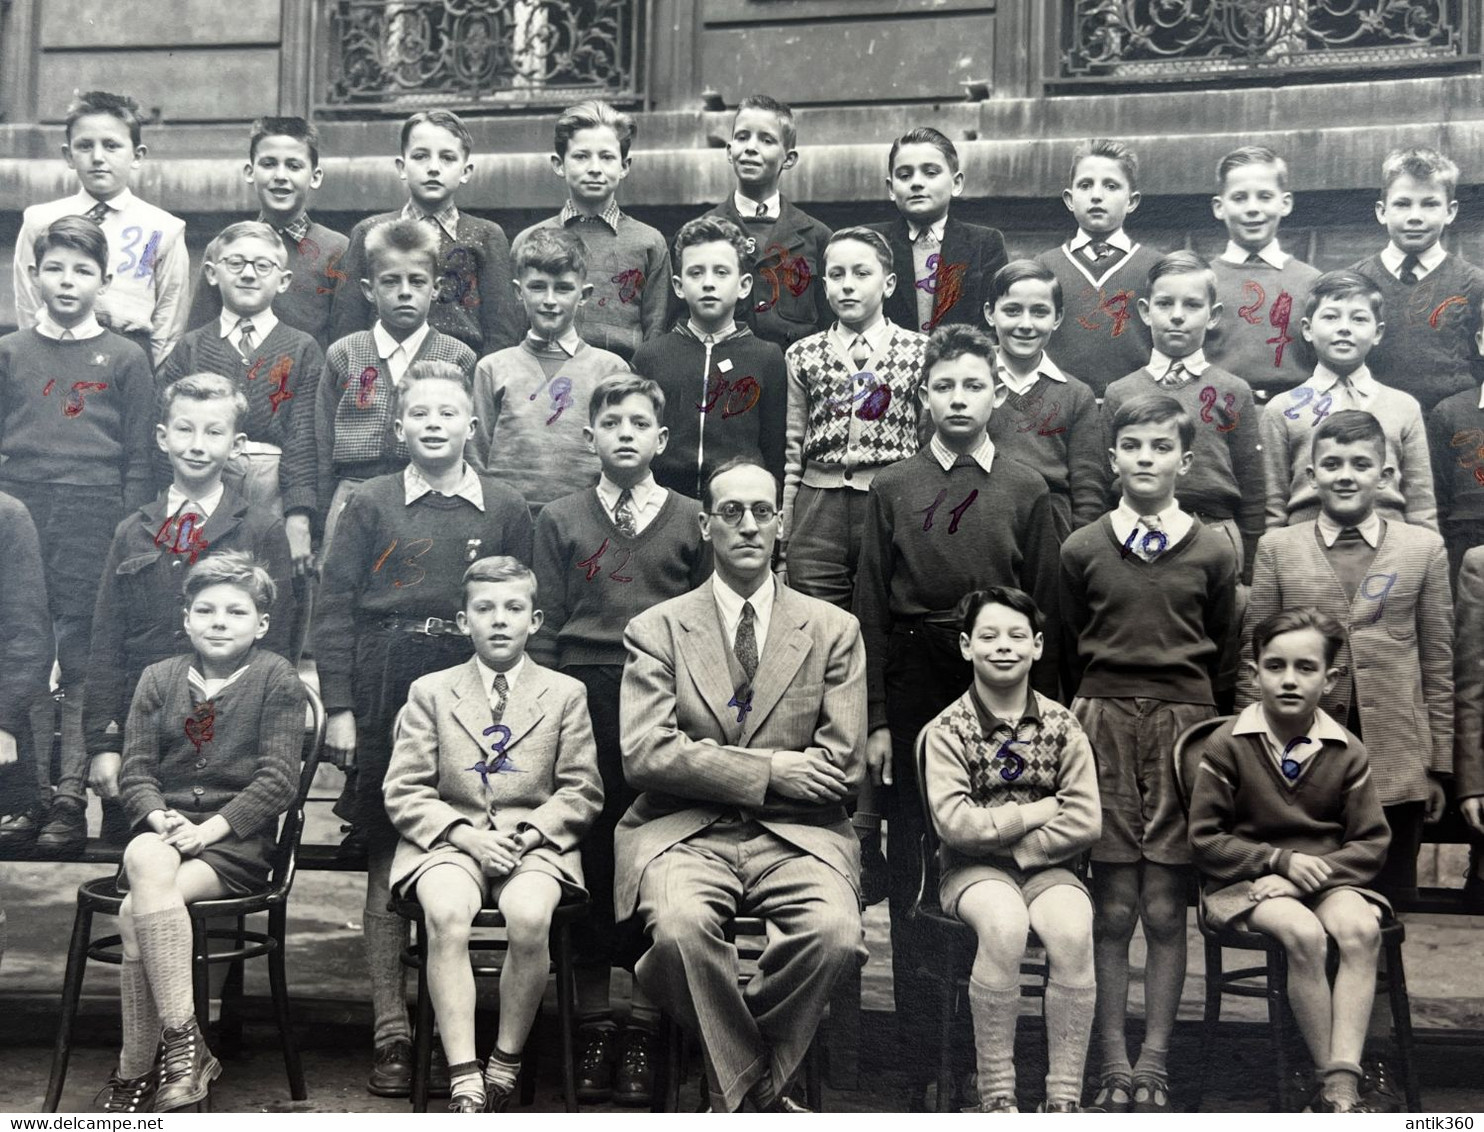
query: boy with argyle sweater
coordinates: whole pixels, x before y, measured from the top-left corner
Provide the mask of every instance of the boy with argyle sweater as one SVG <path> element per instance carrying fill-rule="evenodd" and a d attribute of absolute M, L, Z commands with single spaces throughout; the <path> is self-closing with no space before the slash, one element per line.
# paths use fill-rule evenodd
<path fill-rule="evenodd" d="M 804 593 L 844 607 L 851 601 L 866 510 L 867 492 L 877 472 L 917 451 L 924 335 L 895 325 L 883 315 L 883 304 L 897 287 L 890 246 L 880 232 L 854 226 L 834 233 L 824 247 L 825 292 L 838 320 L 828 329 L 792 344 L 785 355 L 788 372 L 788 418 L 780 553 L 788 557 L 790 584 Z"/>

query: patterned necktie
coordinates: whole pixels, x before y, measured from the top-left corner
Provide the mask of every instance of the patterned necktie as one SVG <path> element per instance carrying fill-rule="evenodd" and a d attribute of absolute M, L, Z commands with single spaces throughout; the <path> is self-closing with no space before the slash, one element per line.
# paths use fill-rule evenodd
<path fill-rule="evenodd" d="M 869 360 L 871 355 L 871 350 L 863 335 L 858 334 L 850 345 L 850 356 L 857 371 L 862 371 Z"/>
<path fill-rule="evenodd" d="M 755 623 L 755 610 L 749 601 L 744 601 L 734 643 L 734 652 L 749 682 L 753 679 L 759 663 L 758 647 Z"/>
<path fill-rule="evenodd" d="M 755 218 L 762 219 L 766 219 L 768 216 L 768 209 L 766 203 L 758 203 L 756 207 Z"/>
<path fill-rule="evenodd" d="M 1166 389 L 1177 389 L 1185 383 L 1188 378 L 1188 373 L 1182 361 L 1174 361 L 1167 371 L 1158 380 L 1159 386 Z"/>
<path fill-rule="evenodd" d="M 1408 285 L 1416 284 L 1419 280 L 1418 269 L 1421 265 L 1418 256 L 1409 253 L 1404 258 L 1400 266 L 1398 277 L 1400 281 Z"/>
<path fill-rule="evenodd" d="M 251 361 L 251 352 L 255 345 L 254 338 L 254 327 L 251 318 L 241 318 L 238 323 L 236 328 L 238 332 L 238 350 L 244 361 Z"/>
<path fill-rule="evenodd" d="M 1167 538 L 1162 531 L 1162 522 L 1157 514 L 1139 517 L 1139 524 L 1143 529 L 1144 535 L 1140 537 L 1137 547 L 1137 554 L 1146 561 L 1152 561 L 1166 548 Z"/>
<path fill-rule="evenodd" d="M 506 675 L 502 672 L 497 672 L 493 682 L 493 691 L 497 698 L 492 708 L 492 723 L 496 724 L 500 723 L 507 705 L 509 685 Z"/>
<path fill-rule="evenodd" d="M 1343 400 L 1345 409 L 1356 409 L 1358 406 L 1354 388 L 1348 377 L 1343 377 L 1337 384 L 1338 398 Z"/>
<path fill-rule="evenodd" d="M 633 494 L 630 488 L 624 488 L 621 492 L 614 509 L 614 523 L 621 534 L 628 538 L 634 538 L 637 532 L 636 520 L 632 505 Z"/>
<path fill-rule="evenodd" d="M 98 202 L 84 214 L 87 218 L 100 225 L 108 214 L 110 210 L 108 205 L 102 202 Z"/>
<path fill-rule="evenodd" d="M 919 232 L 915 242 L 918 247 L 927 250 L 935 249 L 940 243 L 931 228 L 924 228 Z"/>
<path fill-rule="evenodd" d="M 1352 527 L 1346 527 L 1341 529 L 1336 539 L 1336 543 L 1362 541 L 1363 537 L 1358 528 Z"/>

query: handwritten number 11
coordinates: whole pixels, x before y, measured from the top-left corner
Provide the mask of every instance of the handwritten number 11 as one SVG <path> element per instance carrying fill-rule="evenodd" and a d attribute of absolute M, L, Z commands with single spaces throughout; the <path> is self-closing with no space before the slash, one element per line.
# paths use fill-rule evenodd
<path fill-rule="evenodd" d="M 978 489 L 973 489 L 960 503 L 949 512 L 952 518 L 948 528 L 948 534 L 956 533 L 963 515 L 976 499 L 979 493 Z M 945 487 L 938 492 L 936 497 L 932 504 L 923 510 L 926 516 L 922 528 L 924 532 L 932 530 L 934 517 L 937 510 L 946 499 L 949 490 Z"/>

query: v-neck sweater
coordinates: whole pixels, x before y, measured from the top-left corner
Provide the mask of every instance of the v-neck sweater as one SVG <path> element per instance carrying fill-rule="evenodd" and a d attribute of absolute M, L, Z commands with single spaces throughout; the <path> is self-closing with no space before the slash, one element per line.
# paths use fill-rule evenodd
<path fill-rule="evenodd" d="M 1114 532 L 1110 514 L 1071 533 L 1061 547 L 1060 613 L 1070 677 L 1067 692 L 1083 697 L 1114 698 L 1146 697 L 1174 703 L 1215 704 L 1213 690 L 1223 649 L 1234 629 L 1235 566 L 1228 541 L 1199 524 L 1150 562 L 1124 547 Z"/>
<path fill-rule="evenodd" d="M 1047 352 L 1060 368 L 1083 379 L 1100 399 L 1110 383 L 1147 363 L 1152 343 L 1149 330 L 1138 315 L 1137 300 L 1147 295 L 1147 274 L 1164 253 L 1136 241 L 1131 252 L 1098 275 L 1066 243 L 1043 252 L 1034 258 L 1053 272 L 1061 285 L 1064 298 L 1064 317 L 1047 344 Z"/>
<path fill-rule="evenodd" d="M 1366 748 L 1347 731 L 1347 744 L 1324 741 L 1321 750 L 1304 761 L 1294 782 L 1286 781 L 1256 734 L 1233 735 L 1234 720 L 1225 722 L 1205 744 L 1192 792 L 1189 822 L 1190 838 L 1196 863 L 1215 888 L 1273 873 L 1285 874 L 1294 852 L 1322 857 L 1333 869 L 1317 891 L 1370 883 L 1385 860 L 1390 834 L 1372 778 Z"/>
<path fill-rule="evenodd" d="M 618 531 L 594 488 L 587 488 L 552 502 L 542 510 L 535 531 L 534 567 L 539 585 L 538 603 L 545 616 L 541 630 L 529 639 L 527 649 L 532 658 L 549 667 L 572 665 L 623 665 L 628 655 L 622 637 L 629 620 L 651 607 L 694 589 L 709 574 L 710 556 L 701 538 L 697 518 L 702 506 L 694 499 L 671 490 L 652 521 L 631 538 Z"/>

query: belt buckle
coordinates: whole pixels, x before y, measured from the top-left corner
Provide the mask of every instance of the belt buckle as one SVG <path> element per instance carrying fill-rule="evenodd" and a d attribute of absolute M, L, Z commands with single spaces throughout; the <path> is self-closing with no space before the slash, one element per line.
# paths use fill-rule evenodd
<path fill-rule="evenodd" d="M 440 628 L 443 623 L 442 619 L 434 617 L 430 617 L 425 620 L 421 631 L 426 635 L 435 635 L 434 622 L 438 622 Z"/>

